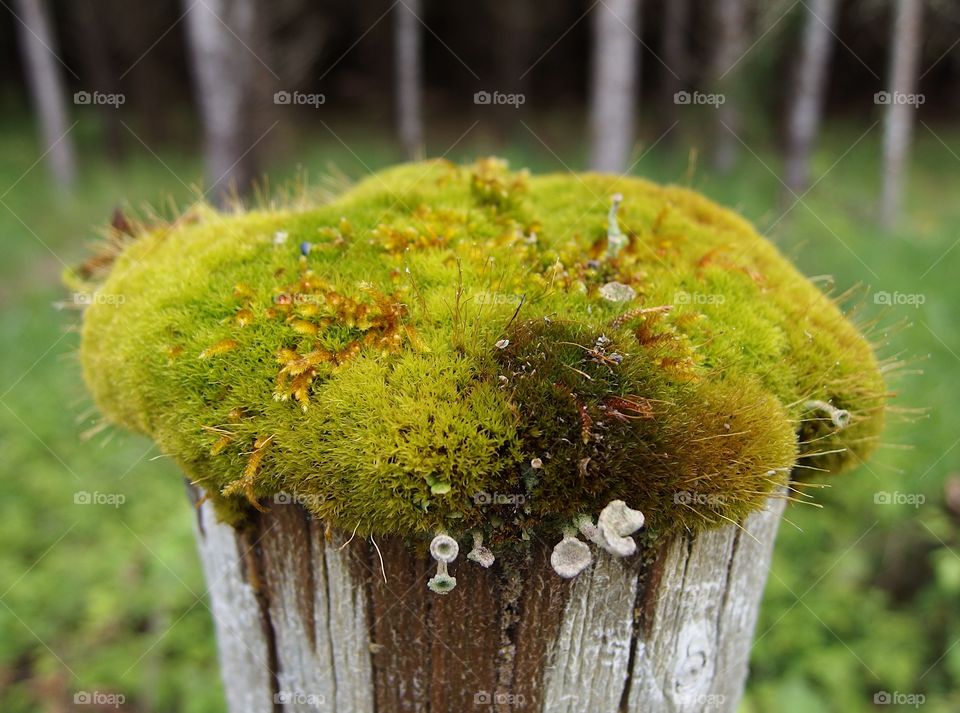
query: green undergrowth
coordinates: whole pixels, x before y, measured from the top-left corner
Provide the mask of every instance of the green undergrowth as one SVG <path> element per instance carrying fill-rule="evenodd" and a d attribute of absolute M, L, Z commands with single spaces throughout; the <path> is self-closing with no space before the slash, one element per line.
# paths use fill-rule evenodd
<path fill-rule="evenodd" d="M 492 544 L 560 530 L 581 514 L 594 515 L 614 498 L 644 512 L 652 532 L 696 531 L 743 518 L 788 478 L 820 480 L 857 464 L 873 449 L 883 422 L 884 382 L 871 346 L 833 301 L 802 276 L 744 220 L 688 189 L 596 174 L 527 176 L 492 158 L 465 167 L 441 161 L 405 165 L 374 175 L 324 205 L 223 214 L 197 205 L 174 223 L 116 227 L 104 253 L 67 277 L 70 284 L 91 294 L 83 321 L 81 356 L 86 382 L 107 421 L 149 435 L 214 499 L 223 518 L 238 524 L 251 507 L 268 508 L 279 492 L 289 494 L 331 525 L 362 534 L 426 535 L 481 530 Z M 611 226 L 608 213 L 615 193 L 623 196 Z M 842 421 L 814 401 L 849 413 Z M 623 233 L 622 249 L 607 238 Z"/>

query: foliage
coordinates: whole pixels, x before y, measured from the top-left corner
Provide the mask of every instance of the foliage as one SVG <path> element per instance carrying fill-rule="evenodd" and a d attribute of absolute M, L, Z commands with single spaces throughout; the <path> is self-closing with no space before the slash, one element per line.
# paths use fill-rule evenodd
<path fill-rule="evenodd" d="M 77 276 L 90 296 L 83 323 L 81 359 L 87 384 L 108 421 L 150 436 L 232 514 L 283 490 L 336 527 L 360 532 L 412 535 L 483 529 L 495 543 L 537 530 L 557 534 L 580 514 L 596 514 L 611 499 L 625 499 L 647 515 L 652 531 L 697 530 L 740 519 L 757 507 L 798 461 L 839 471 L 871 450 L 882 423 L 883 383 L 871 349 L 835 305 L 782 259 L 745 221 L 688 190 L 610 176 L 512 174 L 501 160 L 485 159 L 465 168 L 443 161 L 405 165 L 373 176 L 327 205 L 303 210 L 255 210 L 226 218 L 200 205 L 171 224 L 131 229 Z M 517 493 L 520 506 L 491 513 L 479 493 Z M 835 407 L 851 414 L 851 424 L 837 424 L 819 411 Z M 618 193 L 623 204 L 608 215 L 609 200 Z"/>

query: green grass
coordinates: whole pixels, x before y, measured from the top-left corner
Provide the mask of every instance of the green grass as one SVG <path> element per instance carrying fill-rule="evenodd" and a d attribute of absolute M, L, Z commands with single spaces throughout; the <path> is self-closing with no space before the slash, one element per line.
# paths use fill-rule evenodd
<path fill-rule="evenodd" d="M 781 186 L 763 164 L 779 171 L 774 152 L 762 142 L 745 151 L 735 176 L 718 178 L 702 167 L 689 171 L 687 139 L 656 145 L 634 172 L 654 180 L 686 183 L 751 219 L 810 275 L 835 274 L 837 292 L 860 283 L 875 291 L 925 295 L 922 306 L 895 305 L 883 310 L 866 297 L 863 310 L 891 325 L 905 320 L 910 326 L 890 332 L 887 352 L 918 358 L 923 373 L 896 382 L 899 404 L 929 408 L 929 416 L 891 422 L 880 451 L 867 465 L 816 494 L 824 508 L 792 507 L 781 532 L 763 609 L 745 708 L 750 711 L 871 711 L 875 692 L 923 693 L 926 711 L 947 712 L 960 708 L 960 619 L 955 612 L 960 585 L 959 521 L 944 506 L 943 485 L 958 468 L 957 366 L 960 344 L 954 312 L 960 293 L 955 274 L 960 246 L 948 253 L 960 233 L 960 161 L 921 125 L 911 175 L 908 218 L 896 233 L 886 236 L 875 229 L 879 126 L 840 159 L 867 127 L 837 125 L 816 159 L 819 173 L 831 169 L 821 183 L 782 219 Z M 6 346 L 0 370 L 0 448 L 4 492 L 0 511 L 0 710 L 32 711 L 71 701 L 76 691 L 122 692 L 135 711 L 213 711 L 222 709 L 210 619 L 192 540 L 191 513 L 172 463 L 158 458 L 145 439 L 104 431 L 85 443 L 79 436 L 92 422 L 76 362 L 77 335 L 64 330 L 77 320 L 51 308 L 62 295 L 58 273 L 86 255 L 86 244 L 117 204 L 186 202 L 200 171 L 188 149 L 156 149 L 163 163 L 132 139 L 133 156 L 118 170 L 105 165 L 86 140 L 83 177 L 76 195 L 63 201 L 47 186 L 42 165 L 25 173 L 38 155 L 28 125 L 15 123 L 0 134 L 0 234 L 3 244 L 0 332 Z M 293 177 L 301 164 L 317 177 L 332 160 L 346 175 L 358 178 L 399 158 L 387 140 L 335 124 L 299 141 L 273 175 Z M 495 152 L 535 171 L 564 170 L 557 157 L 526 129 L 499 145 L 479 125 L 449 152 L 454 161 Z M 528 120 L 529 127 L 567 164 L 576 168 L 583 148 L 564 140 L 570 127 Z M 77 491 L 125 495 L 121 506 L 74 504 Z M 441 154 L 468 128 L 468 123 L 434 134 L 430 153 Z M 876 493 L 923 494 L 921 506 L 876 504 Z M 960 133 L 940 135 L 959 154 Z"/>

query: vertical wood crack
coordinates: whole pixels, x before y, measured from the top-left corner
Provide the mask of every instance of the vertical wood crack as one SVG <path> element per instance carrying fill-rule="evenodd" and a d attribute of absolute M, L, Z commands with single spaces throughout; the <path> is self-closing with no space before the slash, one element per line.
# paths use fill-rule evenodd
<path fill-rule="evenodd" d="M 242 577 L 252 587 L 259 611 L 259 616 L 265 640 L 271 692 L 271 707 L 275 713 L 282 713 L 284 707 L 280 701 L 280 683 L 278 674 L 279 662 L 276 634 L 270 614 L 269 597 L 266 589 L 263 585 L 266 572 L 259 543 L 264 534 L 262 520 L 258 517 L 254 526 L 248 530 L 241 530 L 236 533 L 237 548 L 240 555 L 240 568 Z"/>
<path fill-rule="evenodd" d="M 318 552 L 318 558 L 323 575 L 324 584 L 326 591 L 325 603 L 327 608 L 325 620 L 327 644 L 329 651 L 331 666 L 332 699 L 329 703 L 331 713 L 336 713 L 338 696 L 337 695 L 338 690 L 337 669 L 333 641 L 334 634 L 331 625 L 331 618 L 333 614 L 331 601 L 332 597 L 329 573 L 326 558 L 326 548 L 330 546 L 330 542 L 324 541 L 323 546 L 323 552 Z"/>

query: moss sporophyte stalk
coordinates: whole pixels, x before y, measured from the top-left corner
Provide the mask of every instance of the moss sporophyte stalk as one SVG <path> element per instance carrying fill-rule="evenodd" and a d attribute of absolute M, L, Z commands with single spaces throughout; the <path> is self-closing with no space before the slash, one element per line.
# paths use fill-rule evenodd
<path fill-rule="evenodd" d="M 801 275 L 743 219 L 688 189 L 598 174 L 530 176 L 492 158 L 468 166 L 435 161 L 399 166 L 370 177 L 330 202 L 305 209 L 252 210 L 228 216 L 200 206 L 173 224 L 139 227 L 92 270 L 68 276 L 84 290 L 125 296 L 118 304 L 92 299 L 83 319 L 81 356 L 85 380 L 106 420 L 152 437 L 214 501 L 221 518 L 237 525 L 281 491 L 332 526 L 363 535 L 395 535 L 424 544 L 432 539 L 439 570 L 430 587 L 446 592 L 456 584 L 447 571 L 461 542 L 474 545 L 467 559 L 489 567 L 497 554 L 539 537 L 558 543 L 553 564 L 562 576 L 574 576 L 592 560 L 588 542 L 625 557 L 637 548 L 631 536 L 642 524 L 651 537 L 739 522 L 791 479 L 813 472 L 821 479 L 857 464 L 872 450 L 882 426 L 885 388 L 872 348 L 834 302 Z"/>

